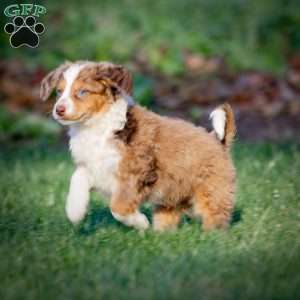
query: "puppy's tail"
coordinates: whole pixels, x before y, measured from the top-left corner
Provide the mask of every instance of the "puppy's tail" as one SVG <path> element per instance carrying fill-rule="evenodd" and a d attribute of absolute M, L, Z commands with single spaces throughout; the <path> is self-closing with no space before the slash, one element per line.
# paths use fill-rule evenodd
<path fill-rule="evenodd" d="M 213 131 L 216 136 L 226 148 L 230 147 L 233 141 L 234 137 L 236 133 L 236 128 L 233 110 L 232 110 L 231 106 L 227 103 L 221 105 L 214 110 L 210 115 L 210 119 L 212 120 L 212 123 L 214 131 Z"/>

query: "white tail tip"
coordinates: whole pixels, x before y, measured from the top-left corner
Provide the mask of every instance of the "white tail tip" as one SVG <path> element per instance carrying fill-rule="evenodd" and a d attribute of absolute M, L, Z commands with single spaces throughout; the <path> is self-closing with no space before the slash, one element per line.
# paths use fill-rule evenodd
<path fill-rule="evenodd" d="M 216 133 L 219 140 L 221 141 L 224 139 L 225 135 L 226 116 L 226 115 L 225 111 L 221 108 L 217 108 L 210 114 L 210 118 L 212 121 L 213 128 Z"/>

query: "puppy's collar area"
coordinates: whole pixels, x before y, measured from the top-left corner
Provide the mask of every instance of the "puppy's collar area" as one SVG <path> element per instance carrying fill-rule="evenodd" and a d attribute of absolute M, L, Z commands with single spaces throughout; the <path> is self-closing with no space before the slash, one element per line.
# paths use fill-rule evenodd
<path fill-rule="evenodd" d="M 135 103 L 132 97 L 128 95 L 125 91 L 121 91 L 121 92 L 120 96 L 116 99 L 118 100 L 122 99 L 125 100 L 126 104 L 127 102 L 128 108 L 130 107 L 132 107 L 136 104 Z"/>
<path fill-rule="evenodd" d="M 133 108 L 134 110 L 134 106 L 133 102 L 130 106 L 129 104 L 127 109 L 126 116 L 126 121 L 124 127 L 120 130 L 116 130 L 114 133 L 115 137 L 120 140 L 124 142 L 125 144 L 129 144 L 137 130 L 137 121 L 135 117 L 134 118 Z"/>

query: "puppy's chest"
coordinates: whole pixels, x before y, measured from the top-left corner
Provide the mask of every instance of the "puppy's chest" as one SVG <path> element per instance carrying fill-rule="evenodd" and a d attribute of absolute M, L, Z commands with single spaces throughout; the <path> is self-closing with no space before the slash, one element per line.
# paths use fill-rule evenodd
<path fill-rule="evenodd" d="M 77 165 L 82 165 L 87 169 L 92 187 L 94 188 L 106 196 L 110 196 L 112 192 L 116 189 L 116 175 L 119 163 L 121 159 L 121 155 L 113 140 L 113 135 L 110 133 L 104 133 L 100 134 L 96 132 L 79 132 L 72 136 L 70 140 L 70 147 L 73 158 Z"/>

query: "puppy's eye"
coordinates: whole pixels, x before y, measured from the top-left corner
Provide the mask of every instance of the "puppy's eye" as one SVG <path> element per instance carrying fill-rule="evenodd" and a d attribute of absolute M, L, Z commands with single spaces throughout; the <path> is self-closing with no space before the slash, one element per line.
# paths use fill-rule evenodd
<path fill-rule="evenodd" d="M 57 97 L 60 97 L 62 94 L 62 89 L 57 89 L 56 92 Z"/>
<path fill-rule="evenodd" d="M 85 96 L 89 93 L 89 91 L 84 89 L 80 89 L 77 93 L 77 95 L 80 99 L 81 98 Z"/>

